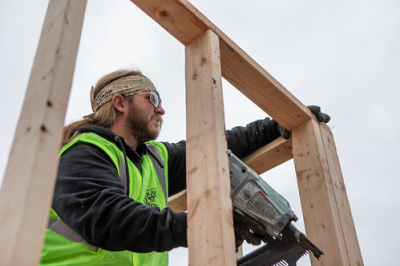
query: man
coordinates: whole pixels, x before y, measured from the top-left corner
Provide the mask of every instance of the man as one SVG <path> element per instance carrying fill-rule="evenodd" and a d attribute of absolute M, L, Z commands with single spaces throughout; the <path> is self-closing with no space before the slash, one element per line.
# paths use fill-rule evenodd
<path fill-rule="evenodd" d="M 172 195 L 186 188 L 185 149 L 185 142 L 172 143 L 151 141 L 156 139 L 160 132 L 165 111 L 162 106 L 160 95 L 151 81 L 139 72 L 120 70 L 104 76 L 91 91 L 91 101 L 93 112 L 82 120 L 72 123 L 65 128 L 63 144 L 60 154 L 60 163 L 46 237 L 42 255 L 41 265 L 168 265 L 168 251 L 174 248 L 187 246 L 186 231 L 187 225 L 185 212 L 177 213 L 168 208 L 166 202 L 168 195 Z M 251 123 L 245 127 L 237 127 L 227 132 L 228 148 L 240 158 L 244 157 L 280 136 L 289 134 L 273 120 L 268 118 Z M 252 233 L 261 230 L 257 225 L 246 219 L 235 221 L 235 233 L 238 246 L 245 240 L 250 243 L 259 244 L 260 240 Z M 325 117 L 317 108 L 316 114 Z"/>

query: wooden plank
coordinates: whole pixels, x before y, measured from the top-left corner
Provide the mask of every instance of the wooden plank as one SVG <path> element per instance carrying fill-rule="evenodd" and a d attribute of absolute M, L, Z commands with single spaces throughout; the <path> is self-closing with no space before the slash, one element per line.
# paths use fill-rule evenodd
<path fill-rule="evenodd" d="M 261 174 L 291 159 L 292 159 L 292 139 L 286 140 L 280 137 L 243 159 L 243 161 L 257 173 Z M 186 190 L 173 196 L 169 197 L 169 205 L 174 211 L 178 212 L 187 210 L 186 201 Z"/>
<path fill-rule="evenodd" d="M 358 265 L 356 266 L 364 265 L 356 231 L 349 201 L 347 195 L 347 193 L 335 144 L 334 138 L 332 132 L 326 124 L 320 123 L 320 130 L 328 165 L 331 175 L 335 200 L 342 231 L 347 254 L 348 255 L 349 265 Z"/>
<path fill-rule="evenodd" d="M 312 265 L 322 265 L 326 266 L 333 265 L 363 265 L 361 254 L 359 247 L 351 212 L 348 202 L 343 180 L 333 138 L 328 127 L 324 126 L 320 126 L 314 121 L 310 120 L 292 131 L 293 146 L 293 156 L 295 164 L 304 219 L 308 238 L 324 251 L 325 255 L 319 261 L 311 256 Z"/>
<path fill-rule="evenodd" d="M 130 0 L 164 28 L 179 41 L 185 45 L 207 30 L 212 30 L 220 38 L 220 49 L 222 72 L 222 76 L 245 95 L 284 127 L 290 131 L 307 120 L 315 118 L 307 108 L 293 95 L 238 46 L 193 6 L 188 1 L 182 0 Z"/>
<path fill-rule="evenodd" d="M 173 211 L 178 212 L 183 212 L 187 210 L 187 191 L 185 190 L 183 191 L 178 193 L 168 198 L 168 205 Z"/>
<path fill-rule="evenodd" d="M 25 98 L 13 143 L 0 194 L 0 265 L 38 265 L 42 248 L 44 233 L 48 220 L 48 216 L 58 164 L 58 155 L 61 144 L 63 125 L 74 69 L 85 9 L 86 1 L 63 0 L 65 1 L 50 1 L 44 23 Z"/>
<path fill-rule="evenodd" d="M 281 137 L 259 149 L 243 159 L 244 162 L 257 173 L 261 174 L 291 159 L 292 159 L 292 139 L 286 140 Z"/>
<path fill-rule="evenodd" d="M 243 245 L 241 245 L 238 249 L 238 250 L 235 255 L 235 258 L 236 260 L 242 257 L 243 257 Z"/>
<path fill-rule="evenodd" d="M 230 198 L 230 184 L 225 130 L 221 75 L 218 37 L 211 31 L 207 31 L 191 43 L 186 46 L 186 91 L 187 129 L 187 177 L 188 231 L 189 265 L 235 265 L 235 243 L 232 214 L 232 204 Z"/>

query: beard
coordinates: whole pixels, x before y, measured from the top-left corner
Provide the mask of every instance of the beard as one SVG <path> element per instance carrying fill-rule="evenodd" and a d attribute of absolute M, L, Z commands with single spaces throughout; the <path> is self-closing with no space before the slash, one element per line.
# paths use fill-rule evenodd
<path fill-rule="evenodd" d="M 129 132 L 135 137 L 139 144 L 144 142 L 157 139 L 160 133 L 163 121 L 162 116 L 159 114 L 153 115 L 150 119 L 144 116 L 136 106 L 133 103 L 130 107 L 128 116 L 126 126 Z"/>

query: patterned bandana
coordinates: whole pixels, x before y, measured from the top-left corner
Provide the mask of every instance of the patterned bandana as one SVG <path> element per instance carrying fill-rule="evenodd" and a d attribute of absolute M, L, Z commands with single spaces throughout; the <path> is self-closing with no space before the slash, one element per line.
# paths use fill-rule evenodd
<path fill-rule="evenodd" d="M 128 96 L 136 94 L 141 92 L 145 92 L 155 90 L 158 94 L 158 92 L 154 85 L 146 76 L 140 75 L 136 75 L 132 76 L 129 76 L 118 79 L 112 82 L 106 86 L 97 94 L 96 98 L 93 97 L 94 92 L 94 88 L 92 86 L 90 95 L 91 100 L 91 104 L 93 112 L 95 112 L 103 105 L 108 102 L 112 100 L 113 96 L 118 93 L 124 96 Z"/>

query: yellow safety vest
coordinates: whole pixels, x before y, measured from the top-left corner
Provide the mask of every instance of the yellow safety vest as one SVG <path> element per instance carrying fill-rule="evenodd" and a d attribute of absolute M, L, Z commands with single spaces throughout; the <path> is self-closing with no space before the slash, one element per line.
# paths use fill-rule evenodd
<path fill-rule="evenodd" d="M 84 265 L 103 266 L 116 265 L 120 266 L 131 265 L 137 266 L 138 265 L 161 266 L 168 265 L 168 252 L 159 253 L 155 252 L 147 253 L 138 253 L 127 251 L 110 251 L 92 246 L 87 243 L 76 233 L 64 223 L 53 209 L 51 209 L 48 229 L 46 229 L 46 235 L 41 258 L 41 265 L 68 266 L 80 266 Z M 61 148 L 60 156 L 69 148 L 78 142 L 83 142 L 93 144 L 101 148 L 113 161 L 124 184 L 129 183 L 129 196 L 136 201 L 141 203 L 146 204 L 146 190 L 153 188 L 164 193 L 156 193 L 156 198 L 152 199 L 152 203 L 157 205 L 160 209 L 164 209 L 166 205 L 168 181 L 168 153 L 165 146 L 159 142 L 148 142 L 147 147 L 161 160 L 165 167 L 160 168 L 154 158 L 146 154 L 142 158 L 142 174 L 128 158 L 129 178 L 129 182 L 123 180 L 126 176 L 126 170 L 125 166 L 124 155 L 117 145 L 93 133 L 83 133 Z M 161 171 L 165 173 L 156 175 Z"/>

